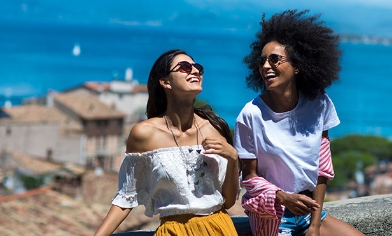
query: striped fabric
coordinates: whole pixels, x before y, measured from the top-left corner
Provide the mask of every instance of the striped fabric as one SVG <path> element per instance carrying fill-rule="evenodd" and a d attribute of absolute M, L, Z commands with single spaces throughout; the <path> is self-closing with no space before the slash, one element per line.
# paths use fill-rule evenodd
<path fill-rule="evenodd" d="M 243 185 L 247 191 L 242 198 L 242 204 L 243 208 L 247 211 L 255 212 L 259 217 L 275 219 L 279 219 L 283 214 L 284 210 L 284 206 L 280 205 L 275 202 L 276 195 L 276 191 L 280 190 L 279 188 L 261 177 L 255 177 L 248 180 L 241 181 Z"/>
<path fill-rule="evenodd" d="M 323 137 L 321 142 L 320 153 L 319 167 L 318 174 L 320 176 L 326 177 L 327 179 L 332 180 L 334 177 L 334 172 L 330 147 L 330 141 L 328 137 Z"/>
<path fill-rule="evenodd" d="M 252 235 L 257 236 L 276 236 L 278 235 L 278 231 L 280 224 L 281 220 L 279 219 L 271 219 L 259 217 L 256 212 L 248 212 L 249 221 L 252 231 Z"/>
<path fill-rule="evenodd" d="M 246 188 L 247 192 L 243 195 L 242 200 L 242 206 L 245 210 L 245 212 L 248 216 L 253 235 L 258 236 L 264 235 L 273 236 L 277 235 L 281 217 L 282 217 L 284 210 L 284 206 L 276 203 L 275 201 L 276 195 L 276 191 L 280 190 L 280 189 L 263 178 L 261 177 L 255 177 L 248 180 L 242 181 L 243 186 Z"/>
<path fill-rule="evenodd" d="M 241 182 L 247 191 L 242 198 L 242 206 L 245 210 L 245 212 L 248 216 L 253 235 L 258 236 L 277 236 L 281 218 L 286 207 L 275 202 L 276 196 L 276 191 L 280 190 L 279 188 L 261 177 L 255 177 Z M 330 142 L 329 138 L 323 137 L 321 142 L 320 153 L 320 157 L 318 175 L 323 176 L 331 180 L 334 176 L 334 173 L 330 148 Z"/>

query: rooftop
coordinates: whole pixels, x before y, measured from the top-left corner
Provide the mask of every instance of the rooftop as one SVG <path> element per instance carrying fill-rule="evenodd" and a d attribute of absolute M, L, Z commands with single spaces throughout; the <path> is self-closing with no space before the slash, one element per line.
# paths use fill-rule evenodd
<path fill-rule="evenodd" d="M 118 118 L 122 118 L 126 115 L 121 112 L 114 109 L 100 101 L 96 96 L 88 93 L 69 92 L 67 93 L 52 93 L 55 100 L 74 112 L 84 119 L 88 120 L 91 119 L 99 119 Z"/>
<path fill-rule="evenodd" d="M 28 123 L 37 122 L 47 122 L 65 120 L 66 116 L 55 108 L 39 105 L 31 104 L 33 105 L 28 105 L 14 106 L 9 108 L 5 107 L 2 108 L 3 112 L 10 116 L 10 120 L 18 122 L 30 122 Z"/>

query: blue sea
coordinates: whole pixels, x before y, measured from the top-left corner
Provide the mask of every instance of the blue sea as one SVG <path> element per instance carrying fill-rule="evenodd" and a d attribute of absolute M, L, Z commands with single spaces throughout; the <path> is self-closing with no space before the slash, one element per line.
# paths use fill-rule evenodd
<path fill-rule="evenodd" d="M 171 28 L 109 24 L 103 25 L 41 22 L 37 23 L 29 21 L 8 21 L 0 23 L 0 105 L 2 106 L 8 101 L 17 106 L 26 98 L 42 96 L 50 90 L 60 91 L 80 84 L 86 81 L 110 81 L 114 79 L 124 79 L 126 68 L 133 68 L 133 78 L 143 84 L 147 82 L 149 70 L 156 58 L 164 51 L 174 48 L 184 49 L 198 62 L 205 66 L 203 91 L 198 98 L 207 102 L 233 127 L 237 115 L 245 103 L 258 95 L 246 87 L 245 78 L 248 72 L 241 59 L 249 53 L 249 44 L 254 41 L 254 32 L 248 31 L 212 30 L 189 27 L 180 30 Z M 350 134 L 374 135 L 392 138 L 392 107 L 391 103 L 392 87 L 392 45 L 388 43 L 373 42 L 368 40 L 350 41 L 343 41 L 340 47 L 343 51 L 341 80 L 330 87 L 327 91 L 334 102 L 342 123 L 330 131 L 330 137 L 335 138 Z M 75 46 L 80 47 L 80 53 L 72 53 Z"/>

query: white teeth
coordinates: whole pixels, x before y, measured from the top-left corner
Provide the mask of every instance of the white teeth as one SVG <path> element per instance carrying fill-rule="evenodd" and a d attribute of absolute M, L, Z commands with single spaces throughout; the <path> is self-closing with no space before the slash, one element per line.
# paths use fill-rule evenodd
<path fill-rule="evenodd" d="M 199 82 L 199 79 L 195 78 L 193 78 L 189 81 L 192 82 Z"/>
<path fill-rule="evenodd" d="M 266 78 L 271 78 L 276 77 L 276 74 L 274 73 L 268 73 L 263 76 Z"/>

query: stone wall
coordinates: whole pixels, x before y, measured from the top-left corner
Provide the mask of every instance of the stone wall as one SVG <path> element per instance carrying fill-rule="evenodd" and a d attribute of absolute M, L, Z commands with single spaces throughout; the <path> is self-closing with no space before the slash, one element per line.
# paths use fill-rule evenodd
<path fill-rule="evenodd" d="M 324 203 L 324 207 L 330 215 L 335 217 L 352 225 L 368 236 L 392 236 L 392 194 L 387 194 L 383 195 L 377 195 L 343 200 L 328 202 Z M 250 231 L 248 219 L 245 214 L 240 216 L 233 216 L 232 218 L 237 230 L 239 236 L 252 236 Z M 152 236 L 155 230 L 141 230 L 139 231 L 127 232 L 123 233 L 113 234 L 113 236 Z"/>

